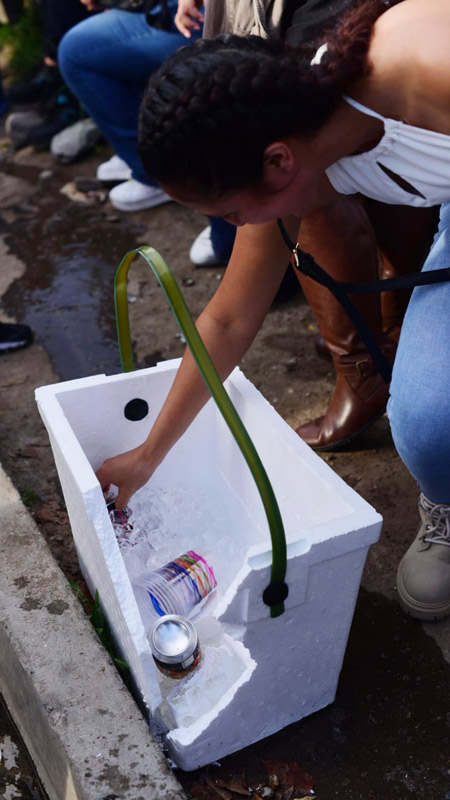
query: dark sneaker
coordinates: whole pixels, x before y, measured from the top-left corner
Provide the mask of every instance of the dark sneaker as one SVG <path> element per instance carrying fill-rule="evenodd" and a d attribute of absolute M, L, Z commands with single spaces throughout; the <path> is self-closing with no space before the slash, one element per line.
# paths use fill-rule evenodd
<path fill-rule="evenodd" d="M 46 102 L 60 90 L 64 84 L 62 77 L 57 67 L 49 67 L 44 65 L 40 71 L 30 81 L 14 84 L 5 92 L 10 105 L 23 105 Z"/>
<path fill-rule="evenodd" d="M 10 133 L 13 144 L 16 150 L 32 145 L 44 148 L 49 146 L 51 141 L 54 136 L 80 119 L 80 106 L 74 95 L 68 90 L 61 90 L 47 111 L 47 112 L 36 114 L 36 124 L 30 124 L 31 115 L 37 112 L 21 112 L 11 115 Z"/>
<path fill-rule="evenodd" d="M 29 110 L 25 111 L 19 111 L 9 114 L 5 122 L 5 131 L 11 140 L 11 144 L 14 150 L 18 151 L 26 145 L 29 132 L 33 130 L 39 125 L 43 123 L 45 118 L 35 110 Z"/>
<path fill-rule="evenodd" d="M 0 323 L 0 353 L 21 348 L 29 344 L 33 341 L 33 333 L 30 327 L 22 324 L 6 323 Z"/>
<path fill-rule="evenodd" d="M 399 601 L 404 610 L 413 617 L 425 620 L 440 619 L 450 615 L 450 504 L 433 503 L 421 493 L 419 500 L 419 511 L 422 522 L 416 538 L 401 560 L 397 574 L 397 586 Z"/>

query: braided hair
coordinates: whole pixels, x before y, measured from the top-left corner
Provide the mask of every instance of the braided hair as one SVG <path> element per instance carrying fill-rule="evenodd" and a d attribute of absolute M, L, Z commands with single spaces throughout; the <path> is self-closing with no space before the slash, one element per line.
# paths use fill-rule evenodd
<path fill-rule="evenodd" d="M 139 125 L 139 153 L 145 170 L 150 178 L 164 185 L 182 188 L 195 196 L 210 198 L 257 185 L 262 176 L 264 151 L 268 144 L 288 135 L 299 134 L 310 135 L 319 129 L 329 117 L 347 87 L 370 71 L 367 54 L 374 22 L 387 8 L 401 0 L 364 0 L 342 17 L 335 29 L 326 37 L 327 49 L 319 65 L 311 66 L 311 48 L 293 48 L 279 40 L 248 36 L 223 35 L 211 40 L 200 40 L 175 52 L 151 77 L 141 106 Z"/>

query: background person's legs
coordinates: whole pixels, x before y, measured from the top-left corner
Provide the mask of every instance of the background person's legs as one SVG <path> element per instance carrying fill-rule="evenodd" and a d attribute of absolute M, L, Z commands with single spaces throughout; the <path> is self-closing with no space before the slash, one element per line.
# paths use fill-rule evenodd
<path fill-rule="evenodd" d="M 171 31 L 160 30 L 149 25 L 144 14 L 111 9 L 92 18 L 71 29 L 62 40 L 58 53 L 58 63 L 66 81 L 89 115 L 96 123 L 110 144 L 131 169 L 133 178 L 142 183 L 150 183 L 142 167 L 137 151 L 137 130 L 139 106 L 148 76 L 161 65 L 167 56 L 186 43 L 186 39 L 174 27 Z M 173 0 L 169 0 L 169 6 L 174 7 Z"/>
<path fill-rule="evenodd" d="M 14 112 L 9 121 L 11 139 L 14 149 L 20 149 L 27 145 L 49 146 L 53 136 L 80 119 L 80 104 L 64 83 L 56 61 L 59 42 L 69 29 L 88 16 L 87 8 L 78 0 L 42 0 L 44 60 L 31 79 L 13 84 L 8 90 L 7 98 L 11 106 L 36 106 L 32 111 L 20 110 Z"/>
<path fill-rule="evenodd" d="M 66 32 L 81 21 L 87 18 L 90 15 L 85 6 L 78 0 L 42 0 L 42 12 L 44 32 L 44 46 L 45 56 L 56 62 L 58 45 Z"/>

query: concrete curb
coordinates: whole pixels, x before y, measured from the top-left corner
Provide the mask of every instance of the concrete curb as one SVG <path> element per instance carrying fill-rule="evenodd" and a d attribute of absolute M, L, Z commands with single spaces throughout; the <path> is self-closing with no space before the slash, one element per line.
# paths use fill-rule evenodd
<path fill-rule="evenodd" d="M 23 505 L 17 492 L 0 466 L 0 688 L 50 799 L 57 800 L 186 800 L 186 795 L 173 774 L 132 697 L 122 682 L 33 520 Z"/>

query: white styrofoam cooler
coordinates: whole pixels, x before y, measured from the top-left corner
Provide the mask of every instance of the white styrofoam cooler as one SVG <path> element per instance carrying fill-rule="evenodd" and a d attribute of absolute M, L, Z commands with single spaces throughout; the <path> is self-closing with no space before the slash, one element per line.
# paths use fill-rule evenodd
<path fill-rule="evenodd" d="M 273 619 L 261 596 L 270 579 L 271 541 L 264 509 L 250 470 L 212 399 L 152 476 L 151 487 L 209 491 L 223 500 L 238 544 L 227 578 L 218 585 L 214 602 L 200 611 L 198 627 L 209 617 L 214 617 L 222 670 L 208 676 L 207 705 L 197 702 L 202 688 L 193 674 L 177 685 L 181 705 L 190 707 L 190 717 L 165 729 L 164 737 L 170 755 L 182 769 L 191 770 L 220 758 L 272 733 L 333 702 L 366 555 L 370 544 L 379 538 L 382 521 L 378 513 L 328 467 L 293 431 L 237 368 L 224 384 L 257 449 L 275 492 L 285 527 L 288 562 L 286 579 L 290 589 L 283 615 Z M 102 375 L 41 387 L 36 392 L 37 404 L 49 434 L 83 574 L 92 593 L 98 590 L 104 611 L 150 713 L 150 721 L 161 722 L 163 705 L 160 676 L 154 665 L 142 621 L 95 473 L 104 459 L 142 443 L 162 405 L 178 368 L 179 360 L 160 363 L 156 367 L 109 377 Z M 135 397 L 147 401 L 150 413 L 141 421 L 130 421 L 124 417 L 124 406 Z M 214 554 L 215 542 L 210 542 L 210 552 Z"/>

